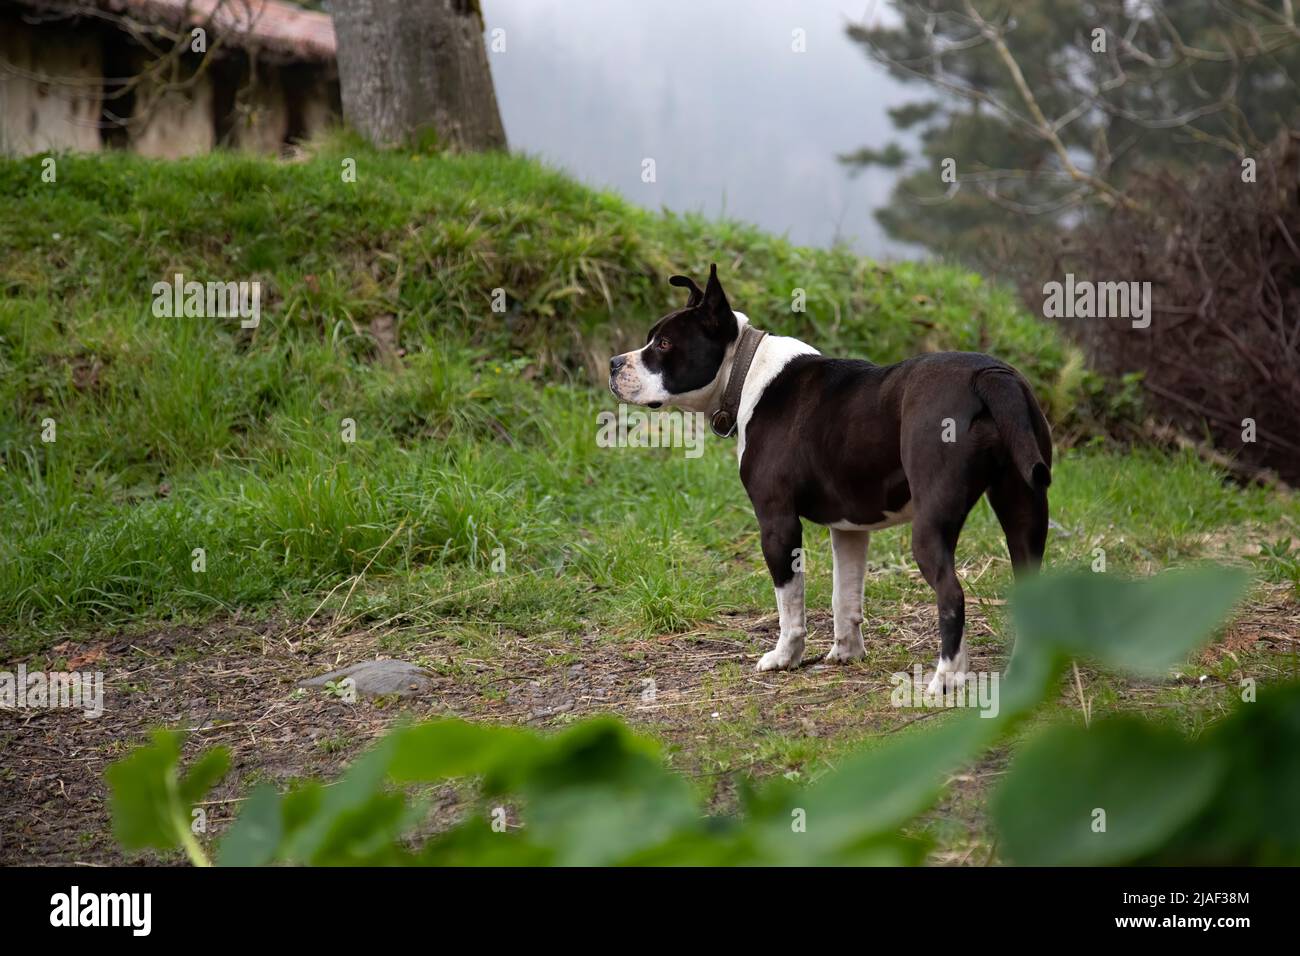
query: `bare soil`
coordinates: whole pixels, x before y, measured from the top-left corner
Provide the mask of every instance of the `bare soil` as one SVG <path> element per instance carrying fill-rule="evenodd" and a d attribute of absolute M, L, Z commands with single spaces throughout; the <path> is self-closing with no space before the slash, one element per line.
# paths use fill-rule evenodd
<path fill-rule="evenodd" d="M 932 605 L 899 606 L 889 622 L 867 622 L 868 660 L 845 667 L 814 662 L 828 643 L 832 625 L 827 614 L 810 614 L 810 663 L 791 673 L 756 673 L 753 663 L 775 640 L 775 615 L 733 614 L 692 632 L 644 639 L 610 638 L 595 633 L 542 640 L 501 633 L 487 643 L 430 632 L 337 631 L 328 624 L 228 618 L 199 627 L 168 625 L 141 633 L 59 646 L 26 662 L 28 668 L 98 670 L 105 674 L 105 712 L 97 719 L 69 710 L 0 711 L 0 864 L 109 864 L 127 862 L 112 836 L 103 770 L 158 727 L 188 729 L 187 755 L 221 743 L 232 751 L 232 771 L 205 803 L 212 837 L 226 828 L 253 782 L 285 784 L 305 776 L 335 777 L 368 743 L 403 715 L 418 719 L 451 716 L 551 728 L 593 714 L 613 713 L 663 740 L 670 765 L 698 781 L 714 811 L 734 808 L 735 776 L 805 771 L 866 738 L 890 735 L 943 711 L 901 710 L 890 705 L 890 673 L 932 663 L 936 640 Z M 1197 663 L 1204 670 L 1162 682 L 1121 681 L 1083 671 L 1080 684 L 1087 702 L 1104 683 L 1120 708 L 1147 711 L 1169 705 L 1169 687 L 1181 685 L 1213 708 L 1237 673 L 1265 682 L 1295 675 L 1300 609 L 1283 588 L 1263 589 Z M 941 837 L 936 863 L 980 865 L 996 859 L 983 819 L 984 791 L 1005 770 L 1006 752 L 997 750 L 959 776 L 927 822 Z M 322 689 L 297 690 L 298 681 L 377 656 L 416 661 L 431 673 L 431 688 L 412 698 L 364 698 L 351 704 Z M 972 601 L 967 607 L 973 670 L 1000 670 L 1005 653 L 986 617 L 995 609 Z M 446 826 L 464 810 L 465 800 L 455 786 L 438 791 L 431 827 Z M 1080 707 L 1072 680 L 1062 703 Z M 145 855 L 130 860 L 148 863 L 181 861 Z"/>

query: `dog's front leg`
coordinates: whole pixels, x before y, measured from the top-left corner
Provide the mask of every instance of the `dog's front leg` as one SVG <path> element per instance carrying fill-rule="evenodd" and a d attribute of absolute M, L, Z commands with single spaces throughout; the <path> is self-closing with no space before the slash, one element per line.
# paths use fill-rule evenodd
<path fill-rule="evenodd" d="M 802 543 L 802 526 L 796 513 L 790 512 L 777 515 L 759 516 L 763 554 L 775 587 L 780 623 L 780 636 L 776 647 L 761 658 L 756 666 L 759 671 L 787 669 L 797 667 L 802 659 L 805 645 L 806 629 Z"/>
<path fill-rule="evenodd" d="M 844 530 L 831 528 L 831 538 L 834 564 L 833 577 L 833 604 L 834 642 L 825 659 L 828 663 L 846 663 L 858 660 L 865 656 L 865 649 L 861 633 L 864 573 L 870 532 L 858 530 Z"/>

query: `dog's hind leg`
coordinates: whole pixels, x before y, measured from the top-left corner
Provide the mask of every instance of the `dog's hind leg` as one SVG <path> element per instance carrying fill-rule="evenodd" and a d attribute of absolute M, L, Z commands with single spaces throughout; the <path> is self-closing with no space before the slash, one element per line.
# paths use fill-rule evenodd
<path fill-rule="evenodd" d="M 937 598 L 941 645 L 939 661 L 930 688 L 932 692 L 941 692 L 961 683 L 967 670 L 967 655 L 963 637 L 964 625 L 964 594 L 955 571 L 955 552 L 957 540 L 965 517 L 966 511 L 931 507 L 920 510 L 913 522 L 912 543 L 913 554 L 925 579 L 935 591 Z"/>
<path fill-rule="evenodd" d="M 834 643 L 824 660 L 831 663 L 846 663 L 860 659 L 866 654 L 860 627 L 863 621 L 863 586 L 867 551 L 870 538 L 870 532 L 858 530 L 844 530 L 833 528 L 830 530 L 834 563 L 833 588 Z"/>
<path fill-rule="evenodd" d="M 1048 512 L 1047 489 L 1039 487 L 1031 487 L 1012 471 L 1006 471 L 987 490 L 988 499 L 1004 531 L 1013 570 L 1018 579 L 1041 568 L 1048 528 Z"/>
<path fill-rule="evenodd" d="M 796 513 L 792 510 L 775 514 L 759 514 L 763 554 L 774 584 L 780 621 L 780 635 L 776 647 L 761 658 L 756 666 L 759 671 L 787 669 L 797 667 L 802 659 L 805 645 L 806 627 L 802 549 L 802 526 Z"/>

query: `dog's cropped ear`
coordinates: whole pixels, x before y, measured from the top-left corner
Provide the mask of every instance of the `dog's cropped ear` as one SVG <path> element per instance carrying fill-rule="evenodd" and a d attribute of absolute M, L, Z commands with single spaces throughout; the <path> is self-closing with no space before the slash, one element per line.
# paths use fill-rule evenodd
<path fill-rule="evenodd" d="M 693 279 L 684 275 L 674 275 L 669 278 L 670 285 L 686 288 L 690 290 L 687 304 L 688 309 L 699 305 L 703 298 L 704 294 Z"/>
<path fill-rule="evenodd" d="M 702 303 L 709 312 L 716 316 L 723 316 L 731 314 L 731 310 L 717 275 L 716 264 L 711 264 L 709 277 L 702 298 Z"/>

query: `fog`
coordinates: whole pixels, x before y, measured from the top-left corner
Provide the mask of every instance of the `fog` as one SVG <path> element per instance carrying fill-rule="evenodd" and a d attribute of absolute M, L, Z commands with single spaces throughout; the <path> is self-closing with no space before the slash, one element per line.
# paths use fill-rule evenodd
<path fill-rule="evenodd" d="M 827 246 L 839 240 L 866 254 L 889 259 L 917 255 L 913 248 L 888 240 L 871 212 L 887 202 L 895 174 L 875 167 L 853 176 L 835 157 L 862 146 L 899 138 L 886 115 L 887 108 L 925 95 L 920 88 L 904 90 L 845 36 L 845 23 L 889 14 L 883 4 L 872 0 L 794 3 L 769 0 L 485 0 L 490 62 L 511 149 L 539 156 L 592 185 L 611 188 L 642 206 L 727 216 L 751 222 L 800 244 Z M 654 159 L 656 182 L 642 181 L 643 160 Z M 492 52 L 493 30 L 504 30 L 505 51 Z M 794 52 L 795 30 L 802 30 L 807 52 Z"/>

